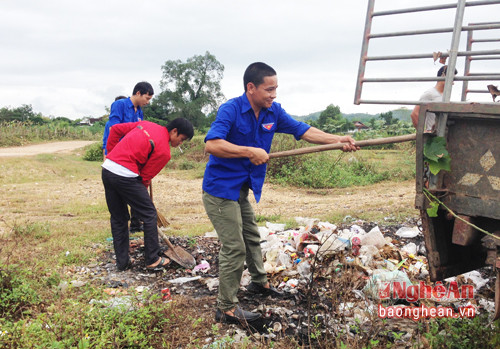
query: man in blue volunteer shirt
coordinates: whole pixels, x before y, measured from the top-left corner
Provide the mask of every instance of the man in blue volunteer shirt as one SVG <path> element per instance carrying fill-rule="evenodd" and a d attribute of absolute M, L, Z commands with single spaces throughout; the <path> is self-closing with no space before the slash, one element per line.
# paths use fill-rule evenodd
<path fill-rule="evenodd" d="M 207 213 L 217 233 L 221 243 L 219 258 L 219 292 L 217 300 L 216 321 L 231 323 L 253 321 L 259 318 L 259 314 L 242 310 L 238 305 L 237 296 L 245 260 L 253 282 L 246 288 L 248 292 L 267 296 L 278 297 L 284 295 L 269 284 L 263 264 L 260 242 L 260 236 L 253 209 L 248 199 L 249 189 L 253 191 L 256 201 L 260 199 L 266 172 L 266 166 L 273 137 L 276 132 L 292 134 L 297 140 L 302 139 L 310 143 L 321 144 L 344 142 L 343 151 L 354 151 L 358 149 L 351 137 L 332 135 L 291 118 L 279 104 L 274 102 L 278 85 L 276 71 L 265 63 L 257 62 L 250 65 L 244 73 L 244 94 L 225 103 L 219 108 L 217 116 L 205 138 L 206 145 L 205 150 L 211 154 L 207 164 L 203 181 L 203 202 Z"/>
<path fill-rule="evenodd" d="M 109 119 L 105 126 L 103 137 L 103 158 L 106 159 L 107 152 L 106 149 L 110 126 L 117 124 L 142 121 L 144 118 L 142 107 L 148 104 L 154 95 L 154 91 L 152 85 L 149 83 L 144 81 L 136 84 L 134 87 L 132 96 L 128 98 L 123 96 L 117 97 L 111 106 Z M 130 226 L 129 231 L 132 233 L 142 231 L 144 230 L 142 222 L 138 219 L 135 211 L 131 208 L 130 213 Z"/>

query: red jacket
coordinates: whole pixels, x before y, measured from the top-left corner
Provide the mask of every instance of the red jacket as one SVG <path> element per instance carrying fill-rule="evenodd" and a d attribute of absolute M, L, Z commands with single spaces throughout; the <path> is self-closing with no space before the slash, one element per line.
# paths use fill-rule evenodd
<path fill-rule="evenodd" d="M 115 162 L 140 175 L 145 186 L 149 185 L 152 178 L 158 174 L 168 162 L 171 158 L 169 140 L 170 140 L 167 128 L 152 122 L 145 121 L 117 124 L 111 126 L 109 137 L 107 143 L 107 158 Z M 151 140 L 154 144 L 154 151 L 152 145 Z"/>

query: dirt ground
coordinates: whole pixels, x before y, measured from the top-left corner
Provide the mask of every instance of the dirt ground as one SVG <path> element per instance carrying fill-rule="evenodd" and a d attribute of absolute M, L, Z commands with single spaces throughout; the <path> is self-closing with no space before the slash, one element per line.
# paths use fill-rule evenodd
<path fill-rule="evenodd" d="M 313 190 L 305 188 L 287 188 L 265 183 L 261 200 L 257 205 L 251 194 L 250 196 L 256 215 L 265 218 L 277 218 L 284 220 L 300 217 L 331 219 L 334 212 L 337 219 L 349 216 L 354 218 L 379 216 L 386 220 L 403 220 L 408 217 L 418 217 L 418 211 L 414 208 L 415 188 L 415 182 L 411 180 L 402 182 L 389 182 L 355 188 Z M 167 168 L 153 180 L 155 204 L 160 212 L 170 221 L 172 230 L 185 230 L 186 226 L 198 225 L 202 228 L 211 226 L 203 207 L 201 200 L 202 178 L 186 178 L 185 171 L 174 171 Z M 76 151 L 93 141 L 65 141 L 19 147 L 5 148 L 0 148 L 0 157 L 21 156 L 26 156 L 44 153 L 56 153 Z M 97 173 L 96 176 L 85 180 L 78 192 L 81 197 L 95 201 L 104 200 L 101 178 Z M 49 185 L 46 189 L 49 197 L 54 189 Z M 60 197 L 59 200 L 72 200 L 72 197 Z M 29 185 L 24 190 L 30 191 Z M 37 191 L 43 190 L 39 185 Z"/>
<path fill-rule="evenodd" d="M 90 144 L 94 143 L 94 141 L 62 141 L 60 142 L 55 142 L 32 145 L 26 146 L 14 147 L 10 147 L 0 148 L 0 157 L 27 156 L 48 153 L 66 153 L 83 147 Z"/>

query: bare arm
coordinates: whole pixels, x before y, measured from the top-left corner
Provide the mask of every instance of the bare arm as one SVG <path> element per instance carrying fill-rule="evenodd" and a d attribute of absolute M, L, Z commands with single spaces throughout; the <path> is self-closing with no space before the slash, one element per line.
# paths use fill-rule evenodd
<path fill-rule="evenodd" d="M 413 110 L 411 114 L 411 119 L 413 124 L 416 129 L 418 125 L 418 118 L 420 110 L 420 105 L 416 105 Z"/>
<path fill-rule="evenodd" d="M 244 146 L 239 146 L 222 139 L 214 139 L 206 141 L 205 151 L 215 156 L 223 158 L 240 158 L 245 157 L 249 159 L 252 163 L 256 165 L 260 165 L 265 163 L 269 160 L 269 156 L 265 150 L 261 148 L 252 147 Z"/>
<path fill-rule="evenodd" d="M 322 144 L 345 143 L 342 151 L 354 151 L 359 150 L 359 147 L 355 146 L 355 142 L 353 138 L 349 136 L 340 136 L 327 133 L 318 129 L 314 127 L 312 127 L 302 135 L 301 139 L 302 139 L 310 143 L 317 144 Z"/>

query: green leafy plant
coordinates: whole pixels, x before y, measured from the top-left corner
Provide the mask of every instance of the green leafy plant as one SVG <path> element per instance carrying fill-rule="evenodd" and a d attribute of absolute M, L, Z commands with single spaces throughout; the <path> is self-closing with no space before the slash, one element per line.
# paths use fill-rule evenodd
<path fill-rule="evenodd" d="M 12 318 L 16 318 L 21 315 L 25 311 L 41 302 L 40 298 L 32 286 L 29 277 L 28 272 L 11 266 L 7 267 L 0 265 L 0 317 L 8 319 Z"/>
<path fill-rule="evenodd" d="M 446 148 L 446 141 L 444 137 L 430 137 L 424 145 L 424 159 L 429 165 L 430 170 L 432 174 L 436 175 L 441 170 L 450 171 L 451 158 Z"/>
<path fill-rule="evenodd" d="M 102 142 L 97 142 L 90 145 L 85 148 L 85 154 L 83 155 L 83 159 L 87 161 L 102 161 L 103 159 L 103 155 Z"/>

